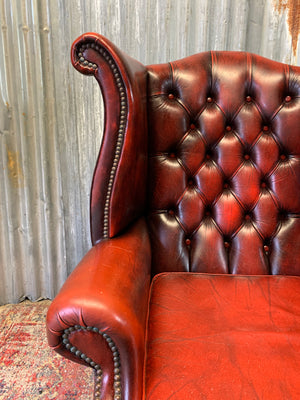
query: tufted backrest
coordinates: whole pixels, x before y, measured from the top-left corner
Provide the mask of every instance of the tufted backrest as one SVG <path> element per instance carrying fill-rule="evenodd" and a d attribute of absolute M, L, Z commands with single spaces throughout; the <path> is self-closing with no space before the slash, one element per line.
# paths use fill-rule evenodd
<path fill-rule="evenodd" d="M 92 75 L 96 78 L 102 91 L 105 108 L 105 127 L 101 147 L 94 174 L 91 192 L 91 233 L 93 243 L 120 235 L 131 224 L 146 213 L 152 247 L 153 274 L 165 271 L 183 271 L 243 274 L 281 274 L 300 275 L 300 68 L 283 64 L 245 52 L 210 52 L 202 53 L 174 62 L 146 67 L 121 51 L 105 37 L 95 33 L 85 33 L 72 44 L 71 56 L 74 67 L 83 74 Z"/>
<path fill-rule="evenodd" d="M 283 274 L 300 275 L 300 159 L 300 69 L 275 62 L 252 54 L 239 52 L 208 52 L 195 55 L 176 62 L 148 67 L 148 118 L 149 140 L 148 197 L 148 220 L 153 253 L 153 272 L 176 271 L 245 274 Z"/>

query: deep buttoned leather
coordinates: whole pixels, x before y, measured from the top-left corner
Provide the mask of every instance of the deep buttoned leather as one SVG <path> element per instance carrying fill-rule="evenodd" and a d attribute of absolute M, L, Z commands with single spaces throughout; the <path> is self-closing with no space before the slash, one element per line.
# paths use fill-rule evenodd
<path fill-rule="evenodd" d="M 180 271 L 244 274 L 300 274 L 299 260 L 300 254 L 300 162 L 300 93 L 299 68 L 287 66 L 252 54 L 237 52 L 206 52 L 169 64 L 149 66 L 148 71 L 149 174 L 148 197 L 150 234 L 152 239 L 153 263 L 153 272 Z"/>

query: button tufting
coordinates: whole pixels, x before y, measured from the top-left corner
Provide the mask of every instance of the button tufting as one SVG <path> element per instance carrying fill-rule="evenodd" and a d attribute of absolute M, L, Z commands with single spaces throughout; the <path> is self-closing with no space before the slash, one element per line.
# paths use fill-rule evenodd
<path fill-rule="evenodd" d="M 175 158 L 176 156 L 174 152 L 171 152 L 169 155 L 170 158 Z"/>
<path fill-rule="evenodd" d="M 246 100 L 247 102 L 251 102 L 252 100 L 251 96 L 247 95 L 249 96 L 246 96 Z"/>
<path fill-rule="evenodd" d="M 262 188 L 266 188 L 267 186 L 266 182 L 262 181 L 264 182 L 261 182 L 261 186 Z"/>
<path fill-rule="evenodd" d="M 244 157 L 245 160 L 249 160 L 250 159 L 250 155 L 249 154 L 245 154 Z"/>
<path fill-rule="evenodd" d="M 186 245 L 188 245 L 188 247 L 191 243 L 191 241 L 188 237 L 185 241 Z"/>
<path fill-rule="evenodd" d="M 264 127 L 263 125 L 263 131 L 265 132 L 269 131 L 269 126 L 265 125 Z"/>
<path fill-rule="evenodd" d="M 251 220 L 251 215 L 250 214 L 246 214 L 245 217 L 246 222 L 247 221 Z"/>
<path fill-rule="evenodd" d="M 188 185 L 191 186 L 195 185 L 194 184 L 194 183 L 193 179 L 189 179 L 188 181 Z"/>
<path fill-rule="evenodd" d="M 281 154 L 280 157 L 281 160 L 286 160 L 286 158 L 287 158 L 285 154 Z"/>
<path fill-rule="evenodd" d="M 230 243 L 227 241 L 226 242 L 225 240 L 224 245 L 227 250 L 230 246 Z"/>
<path fill-rule="evenodd" d="M 288 102 L 290 102 L 292 98 L 290 97 L 292 96 L 288 95 L 285 97 L 285 101 Z"/>
<path fill-rule="evenodd" d="M 229 188 L 229 183 L 225 182 L 223 186 L 225 190 L 226 189 Z"/>
<path fill-rule="evenodd" d="M 264 245 L 263 247 L 265 252 L 267 252 L 265 253 L 269 252 L 269 246 L 268 245 Z"/>
<path fill-rule="evenodd" d="M 190 129 L 192 130 L 196 129 L 196 125 L 193 123 L 190 124 Z"/>
<path fill-rule="evenodd" d="M 212 101 L 213 101 L 211 97 L 207 97 L 207 101 L 208 103 L 212 103 Z"/>
<path fill-rule="evenodd" d="M 232 130 L 232 127 L 228 125 L 227 127 L 226 125 L 226 131 L 229 132 Z"/>
<path fill-rule="evenodd" d="M 173 93 L 169 93 L 168 96 L 169 99 L 171 100 L 175 98 L 175 95 Z"/>
<path fill-rule="evenodd" d="M 168 214 L 172 216 L 176 215 L 175 214 L 174 210 L 170 209 L 169 211 L 168 209 Z"/>

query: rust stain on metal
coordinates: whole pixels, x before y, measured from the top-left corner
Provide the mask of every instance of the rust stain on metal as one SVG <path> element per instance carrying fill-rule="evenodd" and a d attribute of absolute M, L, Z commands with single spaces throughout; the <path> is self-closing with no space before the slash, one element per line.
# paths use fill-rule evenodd
<path fill-rule="evenodd" d="M 296 56 L 298 41 L 300 30 L 300 0 L 275 0 L 275 7 L 278 12 L 282 12 L 287 11 L 287 21 L 289 29 L 292 39 L 292 47 L 294 56 Z"/>
<path fill-rule="evenodd" d="M 14 152 L 7 149 L 7 160 L 8 176 L 12 185 L 14 188 L 18 188 L 23 187 L 24 179 L 24 175 L 19 162 L 19 156 L 18 152 Z"/>

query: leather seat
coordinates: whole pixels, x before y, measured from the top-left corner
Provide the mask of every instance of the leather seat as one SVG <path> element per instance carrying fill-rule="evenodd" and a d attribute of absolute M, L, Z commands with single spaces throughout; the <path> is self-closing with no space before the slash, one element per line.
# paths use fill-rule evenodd
<path fill-rule="evenodd" d="M 300 307 L 300 277 L 268 276 L 219 275 L 184 273 L 167 273 L 157 275 L 153 281 L 151 294 L 147 346 L 146 377 L 146 399 L 153 400 L 171 398 L 175 400 L 188 399 L 226 400 L 253 399 L 293 399 L 300 398 L 299 372 L 300 364 L 300 334 L 299 327 Z"/>
<path fill-rule="evenodd" d="M 297 377 L 300 361 L 300 297 L 300 218 L 300 68 L 283 64 L 247 52 L 204 52 L 167 64 L 145 66 L 125 54 L 100 34 L 88 33 L 77 39 L 72 46 L 72 63 L 81 73 L 94 76 L 101 87 L 105 106 L 105 129 L 91 188 L 91 233 L 93 246 L 70 276 L 49 309 L 47 323 L 49 344 L 62 355 L 95 368 L 95 399 L 161 400 L 174 399 L 267 399 L 300 398 L 300 381 Z"/>

